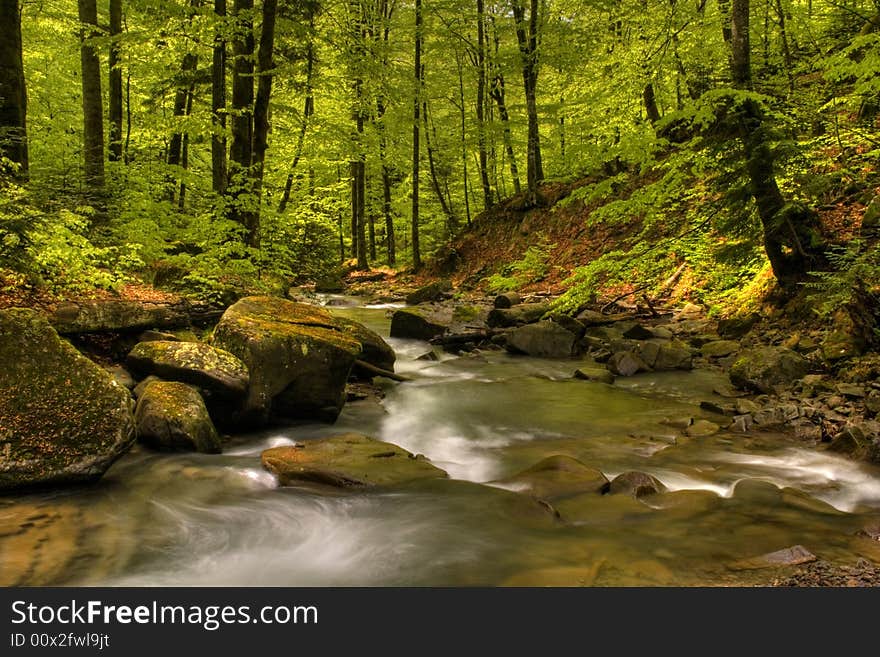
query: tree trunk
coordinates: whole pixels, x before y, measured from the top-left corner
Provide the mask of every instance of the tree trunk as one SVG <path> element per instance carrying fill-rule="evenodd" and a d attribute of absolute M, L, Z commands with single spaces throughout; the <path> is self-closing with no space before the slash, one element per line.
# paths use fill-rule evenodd
<path fill-rule="evenodd" d="M 649 83 L 644 87 L 643 94 L 643 99 L 648 120 L 653 125 L 657 123 L 661 118 L 657 104 L 653 83 Z"/>
<path fill-rule="evenodd" d="M 83 143 L 85 180 L 87 188 L 98 197 L 99 203 L 103 194 L 105 178 L 104 169 L 104 149 L 103 116 L 100 63 L 97 50 L 89 41 L 100 34 L 97 25 L 97 13 L 96 0 L 78 0 L 78 15 L 81 26 L 80 31 L 80 45 L 83 118 Z"/>
<path fill-rule="evenodd" d="M 494 19 L 492 23 L 495 48 L 495 58 L 491 64 L 494 71 L 493 82 L 490 90 L 490 94 L 496 103 L 503 128 L 503 141 L 508 161 L 515 194 L 521 194 L 521 183 L 512 142 L 512 134 L 510 126 L 510 118 L 506 103 L 506 93 L 505 80 L 500 65 L 496 62 L 500 48 L 500 42 Z"/>
<path fill-rule="evenodd" d="M 26 86 L 23 68 L 20 11 L 18 0 L 0 0 L 0 25 L 4 26 L 5 37 L 0 40 L 0 156 L 7 158 L 17 165 L 13 175 L 22 180 L 27 180 L 29 166 L 26 121 L 27 107 Z"/>
<path fill-rule="evenodd" d="M 454 233 L 457 226 L 457 221 L 449 201 L 444 194 L 440 182 L 437 172 L 435 162 L 435 150 L 431 140 L 431 135 L 432 131 L 429 119 L 427 101 L 423 101 L 423 117 L 424 123 L 426 148 L 432 185 L 447 223 L 447 234 L 451 237 Z"/>
<path fill-rule="evenodd" d="M 197 66 L 197 55 L 188 52 L 183 59 L 181 67 L 181 81 L 175 93 L 173 108 L 173 117 L 178 120 L 187 115 L 186 109 L 193 86 L 192 78 Z M 179 166 L 181 161 L 184 132 L 179 130 L 173 134 L 170 142 L 166 162 L 169 166 Z"/>
<path fill-rule="evenodd" d="M 386 234 L 386 241 L 387 263 L 390 268 L 396 266 L 396 244 L 392 208 L 391 181 L 391 172 L 387 160 L 387 137 L 384 119 L 386 111 L 384 101 L 381 97 L 377 99 L 377 127 L 379 134 L 379 151 L 382 179 L 382 190 L 383 196 L 382 203 Z"/>
<path fill-rule="evenodd" d="M 359 174 L 359 163 L 357 159 L 352 159 L 349 164 L 350 168 L 351 184 L 351 194 L 350 209 L 351 223 L 350 227 L 351 237 L 351 245 L 350 258 L 357 258 L 358 250 L 358 225 L 359 221 L 358 212 L 359 207 L 358 196 L 360 187 L 358 182 Z"/>
<path fill-rule="evenodd" d="M 537 111 L 537 99 L 539 24 L 539 0 L 530 0 L 529 18 L 525 18 L 525 0 L 514 0 L 513 11 L 516 24 L 516 31 L 522 63 L 522 72 L 526 102 L 528 122 L 527 171 L 527 180 L 528 198 L 530 205 L 538 205 L 538 185 L 544 178 L 541 152 Z"/>
<path fill-rule="evenodd" d="M 463 176 L 464 197 L 467 225 L 470 226 L 472 222 L 471 215 L 469 193 L 469 182 L 467 160 L 466 118 L 463 73 L 463 68 L 461 60 L 457 53 L 456 60 L 457 64 L 459 88 L 460 131 L 461 141 L 461 149 Z"/>
<path fill-rule="evenodd" d="M 122 33 L 122 0 L 109 0 L 109 23 L 111 40 L 108 63 L 109 71 L 108 75 L 109 91 L 108 106 L 109 142 L 108 159 L 113 162 L 118 162 L 122 160 L 123 120 L 123 91 L 120 47 L 119 40 Z"/>
<path fill-rule="evenodd" d="M 476 4 L 477 10 L 477 32 L 478 38 L 476 58 L 477 78 L 477 95 L 476 104 L 478 139 L 478 151 L 480 175 L 483 191 L 484 209 L 487 210 L 493 206 L 493 195 L 489 179 L 485 111 L 486 102 L 485 98 L 486 86 L 486 61 L 487 40 L 485 32 L 485 24 L 486 18 L 485 13 L 484 0 L 477 0 Z"/>
<path fill-rule="evenodd" d="M 749 0 L 732 0 L 731 21 L 731 70 L 734 86 L 744 89 L 751 89 L 750 45 L 749 30 Z"/>
<path fill-rule="evenodd" d="M 250 169 L 253 161 L 254 125 L 253 109 L 254 97 L 254 68 L 253 57 L 255 48 L 252 12 L 254 5 L 253 0 L 234 0 L 232 12 L 234 20 L 233 53 L 233 73 L 231 106 L 232 142 L 230 147 L 227 189 L 230 194 L 230 204 L 229 217 L 244 228 L 244 240 L 247 244 L 252 237 L 254 197 L 250 194 L 251 188 Z"/>
<path fill-rule="evenodd" d="M 288 205 L 297 167 L 302 155 L 308 124 L 314 112 L 313 80 L 314 58 L 314 45 L 310 34 L 307 48 L 306 63 L 306 84 L 303 117 L 298 135 L 293 159 L 278 208 L 278 213 L 283 213 Z M 310 28 L 314 29 L 314 19 L 310 16 Z"/>
<path fill-rule="evenodd" d="M 416 272 L 422 268 L 419 235 L 419 185 L 420 163 L 420 104 L 423 82 L 421 60 L 422 38 L 422 0 L 415 0 L 414 84 L 413 104 L 412 177 L 412 214 L 411 219 L 412 241 L 412 256 L 413 268 Z"/>
<path fill-rule="evenodd" d="M 212 166 L 212 189 L 217 194 L 221 194 L 225 191 L 227 179 L 227 168 L 226 153 L 227 145 L 225 133 L 226 125 L 226 45 L 223 28 L 227 11 L 227 5 L 226 0 L 214 0 L 214 8 L 215 18 L 219 24 L 215 31 L 213 49 L 212 72 L 212 133 L 211 144 Z"/>
<path fill-rule="evenodd" d="M 252 163 L 254 82 L 254 66 L 253 62 L 254 46 L 253 24 L 250 13 L 253 9 L 253 0 L 233 0 L 234 29 L 233 48 L 232 114 L 232 140 L 229 157 L 230 161 L 230 175 L 240 177 L 249 170 Z M 238 180 L 235 186 L 239 186 L 243 183 Z"/>
<path fill-rule="evenodd" d="M 188 168 L 189 156 L 189 136 L 187 132 L 183 134 L 181 153 L 180 166 L 184 171 Z M 178 209 L 181 213 L 185 210 L 186 188 L 185 178 L 181 177 L 178 194 Z M 195 90 L 195 88 L 193 84 L 188 91 L 185 111 L 185 117 L 191 116 Z"/>
<path fill-rule="evenodd" d="M 277 0 L 264 0 L 262 10 L 262 22 L 259 49 L 257 59 L 258 84 L 254 108 L 254 125 L 252 153 L 252 167 L 251 172 L 254 201 L 250 210 L 245 216 L 245 226 L 247 233 L 247 244 L 257 249 L 260 245 L 260 215 L 262 187 L 266 153 L 268 149 L 269 119 L 269 110 L 273 77 L 273 56 L 277 7 Z"/>

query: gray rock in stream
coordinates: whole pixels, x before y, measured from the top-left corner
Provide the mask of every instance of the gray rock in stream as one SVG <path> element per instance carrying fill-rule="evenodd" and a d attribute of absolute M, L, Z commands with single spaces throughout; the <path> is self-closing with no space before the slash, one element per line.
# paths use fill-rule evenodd
<path fill-rule="evenodd" d="M 578 354 L 578 336 L 554 321 L 547 320 L 513 329 L 507 333 L 506 347 L 510 352 L 525 354 L 536 357 L 553 358 L 568 358 Z"/>

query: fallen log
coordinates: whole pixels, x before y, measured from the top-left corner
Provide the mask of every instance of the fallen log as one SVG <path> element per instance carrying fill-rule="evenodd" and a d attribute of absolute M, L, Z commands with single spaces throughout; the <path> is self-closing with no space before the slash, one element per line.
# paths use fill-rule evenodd
<path fill-rule="evenodd" d="M 355 366 L 367 372 L 377 376 L 381 376 L 400 382 L 407 382 L 412 380 L 392 371 L 381 368 L 362 360 L 359 359 L 355 361 Z"/>

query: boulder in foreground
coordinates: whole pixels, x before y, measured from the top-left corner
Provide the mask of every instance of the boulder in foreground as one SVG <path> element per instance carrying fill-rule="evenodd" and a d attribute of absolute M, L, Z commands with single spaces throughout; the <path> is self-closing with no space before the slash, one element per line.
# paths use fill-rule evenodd
<path fill-rule="evenodd" d="M 361 344 L 340 326 L 330 313 L 319 307 L 272 297 L 246 297 L 227 309 L 214 331 L 213 344 L 231 353 L 244 362 L 250 374 L 248 394 L 239 418 L 240 424 L 259 425 L 267 423 L 270 418 L 293 419 L 313 419 L 334 422 L 345 403 L 345 386 L 354 362 L 361 355 Z"/>
<path fill-rule="evenodd" d="M 59 336 L 42 315 L 26 309 L 0 310 L 0 490 L 39 485 L 67 484 L 95 480 L 102 476 L 109 466 L 127 450 L 136 438 L 129 391 L 115 382 L 105 370 L 82 355 Z"/>
<path fill-rule="evenodd" d="M 338 487 L 390 486 L 422 479 L 446 478 L 446 473 L 433 465 L 423 457 L 414 455 L 398 446 L 355 433 L 348 433 L 311 441 L 299 445 L 272 448 L 262 452 L 261 461 L 266 469 L 277 476 L 281 485 L 288 485 L 304 482 L 318 483 Z"/>
<path fill-rule="evenodd" d="M 156 381 L 148 385 L 138 402 L 135 414 L 138 440 L 156 449 L 221 453 L 220 438 L 211 420 L 204 402 L 198 391 L 186 384 L 175 382 Z"/>

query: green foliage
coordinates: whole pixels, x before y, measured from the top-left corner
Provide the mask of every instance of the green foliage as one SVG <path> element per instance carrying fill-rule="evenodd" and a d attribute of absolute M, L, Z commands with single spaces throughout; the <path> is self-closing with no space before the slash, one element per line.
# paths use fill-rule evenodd
<path fill-rule="evenodd" d="M 128 279 L 127 272 L 144 265 L 139 256 L 137 245 L 126 244 L 119 246 L 96 247 L 87 237 L 92 209 L 83 206 L 75 211 L 61 210 L 56 217 L 46 221 L 43 227 L 33 233 L 33 243 L 30 250 L 36 274 L 45 281 L 50 291 L 61 294 L 87 291 L 95 288 L 115 290 Z"/>
<path fill-rule="evenodd" d="M 31 252 L 34 233 L 41 227 L 42 215 L 30 205 L 26 192 L 23 188 L 10 182 L 4 183 L 0 178 L 0 268 L 11 270 L 21 274 L 34 274 L 34 264 Z"/>
<path fill-rule="evenodd" d="M 556 245 L 541 241 L 540 243 L 529 247 L 521 259 L 503 267 L 501 271 L 492 275 L 486 279 L 487 289 L 493 293 L 500 293 L 515 290 L 532 283 L 538 282 L 546 276 L 549 270 L 548 261 L 550 254 Z"/>
<path fill-rule="evenodd" d="M 815 305 L 816 312 L 822 316 L 829 316 L 852 301 L 854 289 L 880 290 L 880 243 L 868 243 L 860 239 L 856 239 L 844 246 L 838 246 L 830 248 L 827 255 L 833 270 L 813 272 L 814 280 L 807 283 L 806 286 Z"/>

